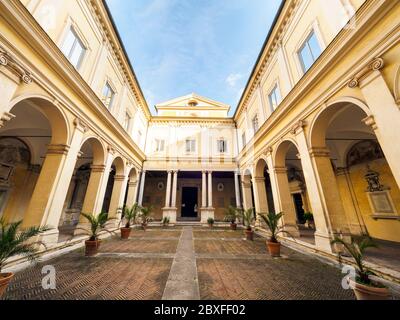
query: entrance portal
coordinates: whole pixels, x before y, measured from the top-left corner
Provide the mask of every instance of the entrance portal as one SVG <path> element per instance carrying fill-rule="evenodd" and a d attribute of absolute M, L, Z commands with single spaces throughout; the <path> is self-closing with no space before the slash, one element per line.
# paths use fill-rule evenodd
<path fill-rule="evenodd" d="M 197 218 L 198 214 L 198 188 L 194 187 L 183 187 L 182 190 L 182 208 L 181 217 L 184 218 Z"/>

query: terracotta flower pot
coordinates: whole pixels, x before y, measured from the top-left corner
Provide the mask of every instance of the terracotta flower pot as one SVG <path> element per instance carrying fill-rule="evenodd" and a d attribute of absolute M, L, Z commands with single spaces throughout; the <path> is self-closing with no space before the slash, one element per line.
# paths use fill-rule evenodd
<path fill-rule="evenodd" d="M 210 228 L 214 227 L 212 226 L 214 225 L 210 223 L 208 224 Z"/>
<path fill-rule="evenodd" d="M 146 231 L 147 225 L 147 223 L 142 223 L 142 227 L 144 231 Z"/>
<path fill-rule="evenodd" d="M 101 241 L 99 240 L 92 241 L 88 240 L 86 241 L 85 242 L 85 255 L 88 256 L 95 256 L 98 252 L 99 246 L 100 248 Z"/>
<path fill-rule="evenodd" d="M 246 235 L 246 239 L 250 241 L 253 241 L 254 237 L 254 231 L 252 230 L 247 230 L 245 231 Z"/>
<path fill-rule="evenodd" d="M 356 296 L 357 300 L 390 300 L 392 297 L 389 290 L 387 288 L 375 287 L 362 284 L 354 281 L 350 279 L 348 279 L 349 284 L 350 286 L 353 290 Z"/>
<path fill-rule="evenodd" d="M 274 257 L 280 257 L 280 254 L 281 244 L 277 242 L 272 242 L 268 241 L 266 242 L 267 244 L 268 250 L 271 256 Z"/>
<path fill-rule="evenodd" d="M 235 223 L 231 223 L 230 226 L 231 230 L 235 230 L 233 231 L 237 230 L 237 224 Z"/>
<path fill-rule="evenodd" d="M 122 227 L 124 228 L 120 228 L 121 234 L 121 239 L 129 239 L 129 238 L 131 232 L 131 228 Z"/>
<path fill-rule="evenodd" d="M 12 273 L 0 273 L 0 298 L 3 296 L 6 291 L 7 288 L 10 282 L 14 276 L 14 274 Z"/>

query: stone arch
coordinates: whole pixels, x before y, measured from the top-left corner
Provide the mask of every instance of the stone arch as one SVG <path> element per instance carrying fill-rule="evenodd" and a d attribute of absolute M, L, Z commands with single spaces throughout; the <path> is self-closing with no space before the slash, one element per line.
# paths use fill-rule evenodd
<path fill-rule="evenodd" d="M 111 165 L 115 167 L 115 174 L 119 176 L 121 176 L 125 174 L 125 163 L 121 156 L 116 156 L 113 161 Z"/>
<path fill-rule="evenodd" d="M 364 112 L 365 118 L 372 115 L 368 106 L 364 102 L 356 98 L 352 97 L 341 97 L 328 102 L 325 108 L 321 108 L 312 121 L 310 126 L 309 141 L 309 145 L 313 147 L 325 147 L 326 135 L 326 130 L 329 126 L 341 113 L 346 111 L 349 107 L 353 106 L 357 106 L 360 110 Z"/>
<path fill-rule="evenodd" d="M 106 154 L 106 150 L 104 145 L 101 140 L 94 136 L 88 136 L 82 141 L 81 145 L 81 149 L 86 143 L 90 144 L 92 150 L 93 156 L 93 165 L 104 165 L 105 163 Z"/>
<path fill-rule="evenodd" d="M 273 149 L 275 150 L 273 155 L 274 163 L 275 167 L 285 167 L 286 165 L 286 156 L 289 149 L 294 145 L 298 151 L 298 146 L 295 140 L 291 138 L 287 138 L 283 140 Z"/>
<path fill-rule="evenodd" d="M 21 104 L 26 103 L 41 113 L 46 117 L 50 124 L 51 128 L 51 144 L 69 144 L 70 134 L 70 128 L 68 119 L 64 111 L 49 96 L 41 95 L 31 95 L 22 95 L 17 97 L 10 102 L 9 109 L 11 114 L 13 114 L 13 111 L 20 106 L 25 107 Z"/>
<path fill-rule="evenodd" d="M 267 160 L 261 157 L 257 160 L 254 170 L 254 173 L 255 177 L 263 177 L 264 175 L 265 168 L 268 168 Z"/>

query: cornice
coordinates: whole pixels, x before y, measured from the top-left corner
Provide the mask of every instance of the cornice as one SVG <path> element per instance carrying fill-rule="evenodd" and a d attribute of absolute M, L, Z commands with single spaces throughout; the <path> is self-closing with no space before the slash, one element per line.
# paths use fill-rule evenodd
<path fill-rule="evenodd" d="M 17 29 L 20 37 L 24 39 L 26 44 L 37 53 L 64 82 L 80 97 L 87 107 L 91 109 L 103 122 L 107 126 L 123 141 L 132 146 L 131 151 L 140 159 L 145 159 L 145 155 L 128 134 L 117 120 L 103 104 L 99 98 L 92 89 L 65 57 L 61 51 L 26 8 L 19 0 L 9 0 L 8 2 L 0 1 L 0 14 L 13 29 Z M 18 62 L 20 66 L 24 66 L 23 69 L 28 71 L 32 78 L 36 82 L 52 95 L 57 96 L 57 100 L 66 101 L 62 104 L 77 117 L 84 120 L 95 132 L 103 132 L 105 128 L 101 128 L 95 123 L 78 107 L 58 88 L 35 66 L 30 63 L 28 59 L 21 54 L 16 54 L 20 51 L 0 35 L 0 39 L 3 43 L 3 49 L 8 57 L 15 56 L 23 57 Z M 101 136 L 108 144 L 112 141 L 107 137 Z M 120 154 L 124 154 L 128 158 L 132 157 L 122 150 Z M 2 59 L 3 63 L 7 60 Z"/>
<path fill-rule="evenodd" d="M 240 100 L 234 115 L 234 119 L 236 120 L 246 108 L 254 92 L 258 86 L 268 66 L 269 61 L 275 52 L 278 46 L 280 46 L 282 41 L 282 37 L 296 10 L 300 2 L 299 0 L 287 0 L 283 2 L 280 12 L 279 12 L 275 22 L 271 27 L 271 33 L 267 38 L 263 48 L 255 65 L 246 87 Z"/>
<path fill-rule="evenodd" d="M 272 115 L 265 121 L 259 130 L 248 143 L 246 148 L 239 153 L 238 159 L 243 159 L 249 150 L 253 150 L 255 143 L 262 137 L 268 134 L 276 123 L 284 119 L 287 115 L 297 104 L 297 102 L 310 92 L 331 69 L 336 65 L 334 61 L 338 61 L 350 51 L 366 33 L 370 30 L 371 26 L 378 22 L 396 3 L 389 0 L 370 0 L 363 4 L 357 12 L 355 17 L 358 30 L 346 29 L 342 29 L 332 42 L 328 46 L 317 61 L 305 75 L 292 89 Z M 315 108 L 309 108 L 300 114 L 293 122 L 290 126 L 295 125 L 295 122 L 303 119 L 318 106 L 325 101 L 339 89 L 351 83 L 350 79 L 354 78 L 361 73 L 362 75 L 367 70 L 372 70 L 381 68 L 381 64 L 380 60 L 373 57 L 380 57 L 400 40 L 397 26 L 381 39 L 377 40 L 376 46 L 371 48 L 362 55 L 358 61 L 354 61 L 354 65 L 350 66 L 348 70 L 342 75 L 337 76 L 341 79 L 334 82 L 335 86 L 331 88 L 330 93 L 321 94 L 312 104 Z M 286 127 L 278 136 L 282 136 L 291 131 Z M 267 143 L 270 145 L 274 144 L 278 138 L 275 137 Z M 381 46 L 383 42 L 386 46 Z"/>
<path fill-rule="evenodd" d="M 206 125 L 204 126 L 213 125 L 222 125 L 235 126 L 235 121 L 231 118 L 197 118 L 175 117 L 162 117 L 156 116 L 158 117 L 152 117 L 149 123 L 149 127 L 153 124 L 161 124 L 181 126 L 182 125 Z"/>
<path fill-rule="evenodd" d="M 150 111 L 138 81 L 136 75 L 126 54 L 124 47 L 112 18 L 111 14 L 107 6 L 103 0 L 89 0 L 90 4 L 92 7 L 93 11 L 97 18 L 103 33 L 108 41 L 115 58 L 120 66 L 128 84 L 129 84 L 140 107 L 146 116 L 147 120 L 149 120 L 151 116 Z"/>

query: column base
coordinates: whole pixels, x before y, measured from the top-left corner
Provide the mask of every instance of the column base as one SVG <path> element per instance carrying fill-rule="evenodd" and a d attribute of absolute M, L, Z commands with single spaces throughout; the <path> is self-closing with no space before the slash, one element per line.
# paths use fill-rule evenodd
<path fill-rule="evenodd" d="M 207 221 L 209 218 L 213 218 L 214 220 L 214 210 L 216 209 L 209 207 L 202 207 L 204 208 L 200 208 L 201 218 L 201 223 L 207 223 Z"/>
<path fill-rule="evenodd" d="M 164 207 L 166 208 L 162 208 L 163 216 L 163 218 L 168 217 L 170 219 L 170 223 L 176 223 L 177 221 L 177 208 L 175 207 Z"/>
<path fill-rule="evenodd" d="M 283 236 L 296 238 L 300 237 L 300 233 L 299 229 L 297 225 L 287 224 L 284 225 L 284 229 L 287 233 Z"/>
<path fill-rule="evenodd" d="M 329 253 L 333 253 L 334 252 L 333 247 L 331 244 L 331 238 L 329 234 L 321 233 L 320 233 L 317 231 L 314 233 L 315 245 L 319 250 L 324 251 Z"/>
<path fill-rule="evenodd" d="M 58 228 L 44 232 L 37 237 L 37 241 L 39 241 L 43 243 L 42 248 L 48 249 L 58 244 L 59 232 Z"/>

